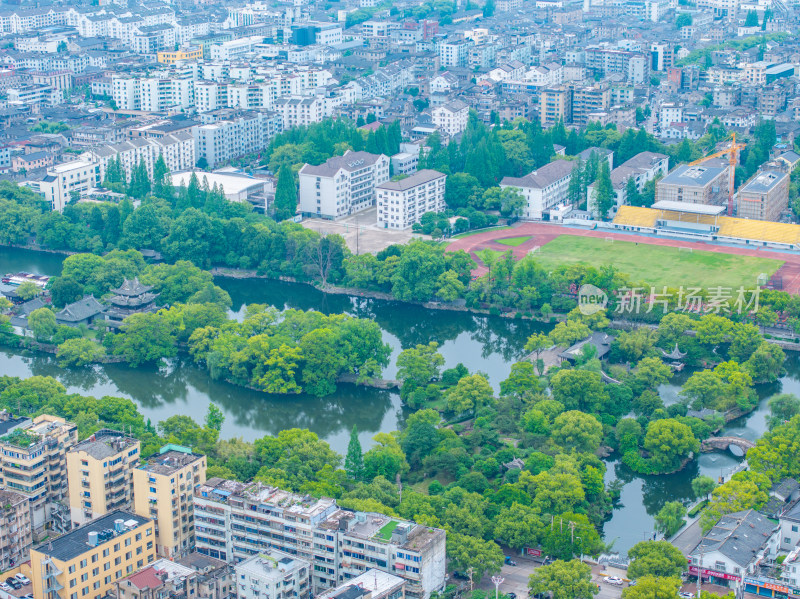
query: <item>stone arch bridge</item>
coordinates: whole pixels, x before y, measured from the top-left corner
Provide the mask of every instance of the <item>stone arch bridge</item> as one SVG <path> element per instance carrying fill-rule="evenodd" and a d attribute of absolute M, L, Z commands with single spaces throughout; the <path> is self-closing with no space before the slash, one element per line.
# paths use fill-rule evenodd
<path fill-rule="evenodd" d="M 738 448 L 742 453 L 742 455 L 746 454 L 749 449 L 755 447 L 755 443 L 749 440 L 740 437 L 730 436 L 723 436 L 721 437 L 710 437 L 702 442 L 701 450 L 704 451 L 723 450 L 723 451 L 731 448 L 731 446 Z"/>

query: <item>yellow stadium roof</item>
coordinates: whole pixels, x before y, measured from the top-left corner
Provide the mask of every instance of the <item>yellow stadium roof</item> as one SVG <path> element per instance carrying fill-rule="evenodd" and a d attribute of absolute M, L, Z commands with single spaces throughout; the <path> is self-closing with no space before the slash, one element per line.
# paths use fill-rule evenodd
<path fill-rule="evenodd" d="M 613 223 L 627 226 L 644 227 L 655 227 L 656 222 L 659 212 L 648 208 L 629 206 L 620 206 Z"/>
<path fill-rule="evenodd" d="M 729 217 L 723 216 L 716 217 L 630 206 L 621 206 L 613 222 L 618 225 L 655 228 L 658 218 L 670 220 L 680 220 L 719 225 L 717 235 L 750 240 L 790 244 L 800 244 L 800 225 Z"/>

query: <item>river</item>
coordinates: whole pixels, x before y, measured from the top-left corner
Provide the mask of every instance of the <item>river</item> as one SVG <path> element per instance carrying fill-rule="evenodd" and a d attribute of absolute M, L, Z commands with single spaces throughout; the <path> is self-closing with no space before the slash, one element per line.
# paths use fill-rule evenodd
<path fill-rule="evenodd" d="M 224 438 L 239 437 L 251 440 L 292 427 L 309 428 L 341 454 L 345 454 L 351 428 L 357 425 L 362 446 L 370 447 L 373 434 L 401 429 L 406 413 L 396 392 L 344 385 L 332 396 L 321 398 L 306 396 L 271 396 L 213 380 L 204 371 L 182 358 L 171 361 L 165 368 L 132 368 L 116 364 L 69 370 L 60 369 L 52 357 L 5 350 L 0 352 L 0 374 L 17 376 L 46 375 L 60 380 L 70 391 L 94 396 L 112 395 L 132 398 L 145 416 L 155 422 L 176 414 L 188 414 L 201 421 L 212 398 L 226 416 L 221 433 Z M 217 283 L 231 293 L 233 314 L 240 315 L 246 303 L 263 303 L 281 308 L 315 309 L 328 313 L 342 312 L 374 320 L 382 328 L 384 340 L 392 346 L 391 365 L 384 371 L 385 378 L 394 378 L 396 357 L 401 350 L 420 343 L 439 342 L 448 368 L 461 362 L 471 371 L 484 372 L 496 389 L 507 376 L 514 361 L 524 353 L 523 346 L 529 335 L 542 329 L 541 325 L 526 321 L 448 311 L 435 311 L 398 302 L 323 294 L 310 286 L 263 280 L 217 279 Z M 693 499 L 690 482 L 700 472 L 715 478 L 736 466 L 740 460 L 728 452 L 703 454 L 680 473 L 667 476 L 643 476 L 633 473 L 612 457 L 607 460 L 607 481 L 619 478 L 624 482 L 620 504 L 604 528 L 605 539 L 622 552 L 653 533 L 653 516 L 667 501 Z M 778 383 L 757 389 L 762 400 L 757 410 L 726 427 L 726 432 L 754 440 L 765 431 L 766 399 L 780 390 L 800 395 L 800 363 L 795 353 L 787 360 L 787 373 Z M 0 273 L 24 271 L 55 275 L 61 271 L 62 255 L 0 247 Z M 674 402 L 685 372 L 660 390 L 666 403 Z"/>

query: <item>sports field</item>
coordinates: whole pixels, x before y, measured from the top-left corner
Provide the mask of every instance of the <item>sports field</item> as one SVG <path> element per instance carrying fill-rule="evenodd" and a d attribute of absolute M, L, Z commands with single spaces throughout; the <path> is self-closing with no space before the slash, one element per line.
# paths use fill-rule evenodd
<path fill-rule="evenodd" d="M 644 282 L 655 286 L 708 288 L 719 286 L 735 288 L 754 288 L 758 275 L 765 273 L 771 277 L 784 262 L 780 260 L 696 250 L 688 251 L 679 248 L 616 240 L 612 242 L 602 238 L 561 235 L 541 246 L 532 256 L 547 270 L 566 264 L 584 264 L 597 267 L 611 264 L 620 271 L 629 275 L 634 282 Z"/>

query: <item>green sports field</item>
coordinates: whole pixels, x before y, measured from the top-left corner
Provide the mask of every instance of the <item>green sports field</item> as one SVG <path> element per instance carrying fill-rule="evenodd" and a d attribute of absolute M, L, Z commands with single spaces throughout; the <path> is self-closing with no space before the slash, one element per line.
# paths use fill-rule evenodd
<path fill-rule="evenodd" d="M 610 264 L 620 271 L 629 275 L 633 281 L 646 283 L 659 287 L 698 287 L 706 289 L 718 286 L 737 288 L 741 286 L 747 289 L 755 286 L 758 275 L 764 273 L 771 277 L 784 262 L 779 260 L 695 250 L 691 252 L 670 247 L 618 241 L 611 242 L 598 238 L 562 235 L 545 244 L 532 255 L 548 270 L 567 264 L 583 264 L 599 267 Z"/>

